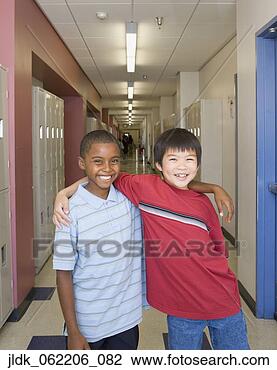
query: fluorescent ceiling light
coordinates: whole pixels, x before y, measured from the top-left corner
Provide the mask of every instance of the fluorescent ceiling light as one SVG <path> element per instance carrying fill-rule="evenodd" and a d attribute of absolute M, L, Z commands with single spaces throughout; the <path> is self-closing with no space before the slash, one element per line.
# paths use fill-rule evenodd
<path fill-rule="evenodd" d="M 133 22 L 127 22 L 126 25 L 126 46 L 127 66 L 127 72 L 135 72 L 136 51 L 137 35 L 137 23 Z"/>
<path fill-rule="evenodd" d="M 132 82 L 128 82 L 128 99 L 133 99 L 134 89 L 134 83 Z"/>
<path fill-rule="evenodd" d="M 128 110 L 131 111 L 132 109 L 132 103 L 129 103 L 128 106 Z"/>

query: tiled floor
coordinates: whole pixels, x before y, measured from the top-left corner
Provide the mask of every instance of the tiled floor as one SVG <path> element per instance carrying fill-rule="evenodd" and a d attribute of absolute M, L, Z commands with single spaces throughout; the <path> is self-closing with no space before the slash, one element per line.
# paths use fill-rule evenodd
<path fill-rule="evenodd" d="M 0 330 L 0 349 L 26 349 L 33 336 L 50 336 L 61 335 L 63 323 L 63 319 L 58 300 L 56 289 L 50 301 L 33 301 L 22 319 L 18 322 L 7 322 Z M 257 320 L 243 301 L 243 307 L 247 322 L 250 345 L 252 349 L 277 349 L 277 323 L 272 320 Z M 153 309 L 144 312 L 144 317 L 143 322 L 140 327 L 140 336 L 139 349 L 164 349 L 163 334 L 167 332 L 166 326 L 165 315 Z M 55 273 L 52 269 L 52 261 L 50 257 L 40 274 L 36 276 L 35 286 L 40 287 L 55 287 Z M 136 172 L 135 161 L 127 161 L 123 162 L 123 171 Z M 236 271 L 236 260 L 235 251 L 232 251 L 229 258 L 230 264 L 233 270 Z M 151 172 L 140 163 L 137 170 L 140 172 Z"/>

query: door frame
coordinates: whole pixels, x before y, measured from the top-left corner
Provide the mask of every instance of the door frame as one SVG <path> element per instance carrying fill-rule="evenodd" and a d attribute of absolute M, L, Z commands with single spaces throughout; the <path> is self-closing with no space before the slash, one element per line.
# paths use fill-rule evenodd
<path fill-rule="evenodd" d="M 257 273 L 256 284 L 256 316 L 260 318 L 273 319 L 276 311 L 276 272 L 277 268 L 276 255 L 276 215 L 275 213 L 276 195 L 272 194 L 268 189 L 269 184 L 276 182 L 276 112 L 276 103 L 277 69 L 276 65 L 277 61 L 277 32 L 275 32 L 275 37 L 268 31 L 270 27 L 277 27 L 277 17 L 276 17 L 256 33 L 256 94 L 257 121 L 256 124 L 257 134 L 256 145 L 257 150 L 256 155 L 256 164 L 257 176 L 256 180 L 257 192 L 257 218 L 256 239 L 257 243 L 256 256 L 256 269 Z"/>

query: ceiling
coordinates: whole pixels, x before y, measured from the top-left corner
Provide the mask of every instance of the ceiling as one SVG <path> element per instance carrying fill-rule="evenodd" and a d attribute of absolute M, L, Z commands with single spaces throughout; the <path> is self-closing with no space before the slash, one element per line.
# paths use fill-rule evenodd
<path fill-rule="evenodd" d="M 223 47 L 236 34 L 236 0 L 97 0 L 35 0 L 38 4 L 103 98 L 103 107 L 122 110 L 127 108 L 127 81 L 134 81 L 133 115 L 140 114 L 139 110 L 159 106 L 159 97 L 172 95 L 176 94 L 177 80 L 177 72 L 182 71 L 197 71 Z M 126 64 L 125 41 L 125 23 L 133 20 L 138 23 L 138 30 L 136 64 L 136 73 L 127 73 Z M 95 13 L 100 11 L 108 12 L 108 18 L 103 21 L 99 20 Z M 163 23 L 159 30 L 155 20 L 156 16 L 163 17 Z M 117 115 L 119 121 L 125 115 Z M 142 75 L 147 75 L 146 81 Z"/>

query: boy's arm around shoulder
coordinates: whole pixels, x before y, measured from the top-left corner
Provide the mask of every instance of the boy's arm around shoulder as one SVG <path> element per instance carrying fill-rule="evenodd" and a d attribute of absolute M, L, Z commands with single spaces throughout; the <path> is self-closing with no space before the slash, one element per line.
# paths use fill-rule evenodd
<path fill-rule="evenodd" d="M 137 207 L 142 198 L 144 192 L 147 191 L 147 187 L 151 185 L 151 178 L 156 175 L 152 175 L 142 174 L 138 175 L 132 174 L 122 172 L 114 182 L 115 187 L 121 192 Z"/>
<path fill-rule="evenodd" d="M 221 186 L 213 184 L 195 181 L 193 180 L 188 185 L 191 190 L 201 193 L 213 193 L 214 195 L 215 200 L 220 216 L 223 216 L 223 212 L 224 206 L 227 210 L 227 216 L 225 217 L 225 221 L 229 223 L 230 223 L 234 213 L 234 206 L 233 201 L 231 197 Z"/>
<path fill-rule="evenodd" d="M 228 251 L 222 231 L 218 216 L 209 198 L 205 195 L 203 198 L 206 205 L 207 205 L 209 212 L 209 218 L 208 223 L 210 228 L 209 235 L 215 246 L 215 250 L 221 254 L 225 255 L 225 257 L 228 257 L 229 255 Z"/>

